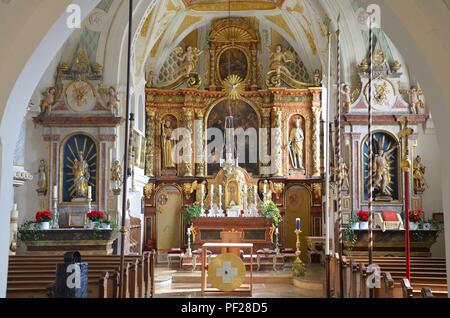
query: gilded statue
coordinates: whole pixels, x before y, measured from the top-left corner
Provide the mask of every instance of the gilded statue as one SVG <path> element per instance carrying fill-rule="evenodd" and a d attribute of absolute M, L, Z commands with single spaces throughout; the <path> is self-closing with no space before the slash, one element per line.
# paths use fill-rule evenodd
<path fill-rule="evenodd" d="M 194 181 L 191 185 L 190 190 L 191 195 L 195 190 L 195 202 L 196 204 L 200 204 L 205 198 L 206 181 L 201 182 L 203 183 L 198 183 L 198 181 Z"/>
<path fill-rule="evenodd" d="M 82 151 L 78 151 L 78 158 L 75 159 L 73 165 L 72 170 L 74 181 L 74 189 L 75 191 L 73 197 L 78 198 L 88 198 L 88 185 L 90 177 L 89 167 L 88 162 L 84 159 L 84 155 Z"/>
<path fill-rule="evenodd" d="M 37 190 L 38 195 L 45 196 L 47 193 L 47 164 L 45 160 L 40 160 L 40 162 L 37 173 L 38 178 L 37 179 L 37 187 L 36 192 Z"/>
<path fill-rule="evenodd" d="M 147 200 L 150 200 L 153 194 L 154 188 L 154 184 L 152 183 L 147 183 L 144 187 L 144 195 Z"/>
<path fill-rule="evenodd" d="M 118 115 L 119 111 L 119 101 L 120 101 L 117 95 L 117 92 L 115 88 L 111 86 L 108 90 L 108 100 L 107 105 L 113 114 Z"/>
<path fill-rule="evenodd" d="M 410 101 L 412 109 L 414 114 L 420 114 L 422 109 L 424 108 L 424 103 L 422 99 L 421 98 L 422 93 L 423 93 L 419 88 L 414 86 L 409 91 Z"/>
<path fill-rule="evenodd" d="M 271 70 L 276 71 L 277 75 L 280 75 L 282 71 L 283 72 L 290 76 L 292 76 L 291 72 L 289 70 L 286 65 L 287 64 L 293 62 L 293 57 L 291 52 L 289 51 L 283 51 L 282 47 L 279 43 L 275 48 L 275 50 L 271 52 L 269 58 L 270 62 L 269 66 Z"/>
<path fill-rule="evenodd" d="M 322 82 L 320 70 L 318 69 L 316 69 L 314 73 L 314 83 L 316 86 L 320 86 Z"/>
<path fill-rule="evenodd" d="M 115 160 L 111 168 L 111 174 L 112 188 L 113 192 L 120 192 L 122 184 L 123 172 L 122 168 L 120 164 L 119 160 Z"/>
<path fill-rule="evenodd" d="M 187 46 L 185 50 L 183 48 L 179 47 L 174 50 L 176 54 L 178 59 L 182 64 L 175 77 L 182 75 L 189 75 L 197 70 L 198 63 L 199 57 L 203 52 L 198 49 L 191 46 Z"/>
<path fill-rule="evenodd" d="M 374 181 L 373 179 L 375 189 L 379 190 L 379 196 L 383 196 L 390 197 L 392 192 L 389 189 L 389 185 L 391 182 L 390 165 L 389 158 L 392 152 L 396 150 L 396 146 L 388 151 L 383 150 L 377 142 L 378 146 L 378 152 L 375 156 L 373 165 L 374 165 L 373 169 L 374 173 Z"/>
<path fill-rule="evenodd" d="M 298 117 L 295 121 L 295 127 L 291 130 L 289 138 L 289 150 L 292 166 L 296 169 L 304 169 L 303 158 L 304 133 L 302 129 L 302 119 Z"/>
<path fill-rule="evenodd" d="M 349 111 L 352 103 L 352 93 L 349 85 L 344 85 L 341 91 L 341 93 L 343 96 L 343 110 L 345 113 Z"/>
<path fill-rule="evenodd" d="M 161 140 L 162 164 L 162 168 L 175 168 L 175 164 L 172 156 L 172 152 L 174 145 L 174 141 L 172 138 L 172 133 L 173 129 L 171 127 L 171 122 L 170 120 L 166 120 L 162 125 L 161 132 Z"/>
<path fill-rule="evenodd" d="M 51 113 L 52 107 L 55 103 L 56 90 L 55 87 L 49 87 L 43 94 L 44 98 L 41 102 L 40 105 L 41 113 L 46 114 L 47 114 Z"/>
<path fill-rule="evenodd" d="M 424 177 L 426 168 L 423 164 L 422 162 L 422 158 L 419 156 L 417 156 L 414 161 L 413 172 L 413 180 L 414 188 L 416 193 L 423 193 L 425 189 L 425 179 Z"/>

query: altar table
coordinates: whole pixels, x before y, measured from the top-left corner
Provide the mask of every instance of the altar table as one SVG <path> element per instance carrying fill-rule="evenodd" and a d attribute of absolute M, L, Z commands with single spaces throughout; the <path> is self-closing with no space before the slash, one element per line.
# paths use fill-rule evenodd
<path fill-rule="evenodd" d="M 80 229 L 64 228 L 62 229 L 56 229 L 33 231 L 24 231 L 24 242 L 27 248 L 26 255 L 64 255 L 65 252 L 78 250 L 82 255 L 111 255 L 113 252 L 113 243 L 117 237 L 116 233 L 110 229 Z"/>

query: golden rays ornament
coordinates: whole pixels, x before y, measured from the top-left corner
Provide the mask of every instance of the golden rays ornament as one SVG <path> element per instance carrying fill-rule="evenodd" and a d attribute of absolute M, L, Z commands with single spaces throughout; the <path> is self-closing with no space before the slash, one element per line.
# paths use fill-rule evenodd
<path fill-rule="evenodd" d="M 244 282 L 246 273 L 245 266 L 243 262 L 239 257 L 234 254 L 228 253 L 216 256 L 209 264 L 208 269 L 208 277 L 213 287 L 225 292 L 233 291 L 239 288 Z"/>
<path fill-rule="evenodd" d="M 228 96 L 231 100 L 235 100 L 239 99 L 244 89 L 243 81 L 240 76 L 233 74 L 234 75 L 229 75 L 224 81 L 224 86 L 223 90 Z"/>

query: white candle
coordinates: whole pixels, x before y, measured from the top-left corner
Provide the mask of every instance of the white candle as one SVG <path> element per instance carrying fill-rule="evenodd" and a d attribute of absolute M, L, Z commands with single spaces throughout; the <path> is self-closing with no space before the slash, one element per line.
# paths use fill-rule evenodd
<path fill-rule="evenodd" d="M 191 233 L 191 228 L 187 228 L 187 234 L 190 235 Z"/>
<path fill-rule="evenodd" d="M 222 185 L 219 185 L 218 188 L 219 195 L 223 194 L 222 193 Z"/>
<path fill-rule="evenodd" d="M 279 232 L 279 229 L 277 228 L 276 227 L 275 232 L 278 236 Z"/>
<path fill-rule="evenodd" d="M 267 186 L 266 182 L 264 182 L 263 189 L 263 193 L 265 196 L 267 188 L 265 187 Z"/>
<path fill-rule="evenodd" d="M 246 193 L 247 193 L 247 185 L 244 185 L 243 188 L 243 192 Z"/>
<path fill-rule="evenodd" d="M 92 197 L 92 187 L 90 186 L 88 186 L 88 199 L 91 199 Z"/>
<path fill-rule="evenodd" d="M 57 199 L 58 197 L 58 189 L 57 185 L 54 185 L 53 188 L 53 199 Z"/>

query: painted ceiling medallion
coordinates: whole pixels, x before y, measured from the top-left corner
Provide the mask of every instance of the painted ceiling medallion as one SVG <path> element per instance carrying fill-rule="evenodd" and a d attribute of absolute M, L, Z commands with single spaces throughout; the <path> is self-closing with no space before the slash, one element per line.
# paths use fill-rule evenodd
<path fill-rule="evenodd" d="M 228 96 L 231 100 L 235 100 L 239 99 L 241 95 L 244 90 L 243 80 L 238 75 L 232 74 L 234 75 L 229 75 L 224 81 L 224 91 Z"/>

